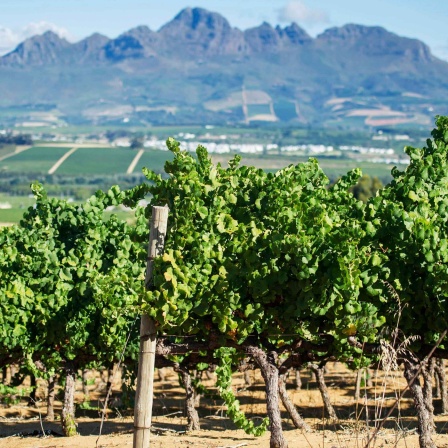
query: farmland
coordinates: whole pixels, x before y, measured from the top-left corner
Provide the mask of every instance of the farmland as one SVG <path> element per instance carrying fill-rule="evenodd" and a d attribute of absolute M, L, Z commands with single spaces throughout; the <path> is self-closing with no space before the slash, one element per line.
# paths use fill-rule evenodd
<path fill-rule="evenodd" d="M 35 146 L 17 153 L 9 152 L 4 159 L 0 159 L 0 169 L 4 174 L 15 173 L 24 173 L 47 174 L 57 161 L 73 149 L 74 150 L 60 165 L 52 174 L 68 176 L 87 176 L 107 174 L 125 174 L 138 152 L 128 148 L 106 147 L 90 147 L 86 145 L 68 144 L 54 145 L 50 146 Z M 322 167 L 330 179 L 343 175 L 348 169 L 359 167 L 368 174 L 383 177 L 389 177 L 392 165 L 385 163 L 373 163 L 366 159 L 365 161 L 336 156 L 329 157 L 316 155 Z M 308 161 L 308 156 L 297 154 L 271 152 L 267 155 L 255 154 L 242 154 L 244 164 L 270 170 L 276 170 L 288 165 Z M 146 149 L 132 172 L 138 175 L 144 166 L 158 172 L 163 170 L 164 163 L 172 157 L 169 152 L 160 150 Z M 214 161 L 225 163 L 232 158 L 233 154 L 226 155 L 210 154 Z"/>
<path fill-rule="evenodd" d="M 134 172 L 138 173 L 141 172 L 142 168 L 145 167 L 149 168 L 155 171 L 162 171 L 164 165 L 166 161 L 172 159 L 172 155 L 169 151 L 151 150 L 146 150 L 141 157 L 138 162 Z"/>
<path fill-rule="evenodd" d="M 320 167 L 330 179 L 335 179 L 346 173 L 349 169 L 361 168 L 362 172 L 371 176 L 376 176 L 386 181 L 390 178 L 391 165 L 383 163 L 384 164 L 373 163 L 368 161 L 360 162 L 353 160 L 339 158 L 323 157 L 318 157 Z M 280 157 L 272 155 L 261 157 L 259 156 L 247 155 L 242 158 L 242 164 L 254 166 L 269 171 L 276 171 L 288 165 L 306 162 L 309 157 L 302 156 L 284 155 Z M 212 160 L 216 163 L 220 163 L 225 166 L 229 162 L 232 157 L 231 155 L 216 155 L 212 155 Z"/>
<path fill-rule="evenodd" d="M 2 172 L 19 172 L 24 173 L 28 172 L 41 173 L 46 173 L 58 159 L 66 153 L 68 149 L 64 147 L 46 147 L 36 146 L 13 155 L 1 161 Z"/>
<path fill-rule="evenodd" d="M 14 223 L 19 222 L 23 214 L 25 209 L 33 205 L 35 201 L 33 197 L 23 196 L 13 196 L 0 193 L 0 224 L 10 223 Z"/>
<path fill-rule="evenodd" d="M 128 149 L 114 148 L 85 148 L 78 148 L 60 167 L 57 172 L 62 175 L 74 175 L 111 174 L 126 173 L 126 170 L 136 154 Z"/>
<path fill-rule="evenodd" d="M 119 123 L 111 129 L 99 126 L 79 125 L 33 129 L 35 142 L 33 147 L 15 147 L 8 144 L 0 148 L 0 191 L 11 196 L 27 197 L 30 192 L 29 185 L 34 179 L 42 182 L 51 196 L 70 197 L 76 200 L 84 200 L 99 189 L 105 190 L 116 184 L 125 190 L 144 180 L 141 169 L 145 167 L 162 174 L 165 162 L 173 156 L 166 149 L 165 140 L 172 136 L 181 142 L 181 146 L 193 152 L 200 143 L 209 149 L 212 160 L 225 166 L 236 152 L 241 155 L 243 164 L 274 172 L 286 166 L 307 161 L 309 157 L 315 157 L 332 182 L 352 168 L 360 167 L 365 174 L 379 177 L 384 185 L 391 179 L 390 172 L 397 160 L 403 160 L 403 148 L 405 144 L 421 145 L 424 141 L 424 134 L 417 130 L 387 131 L 382 133 L 336 129 L 320 129 L 302 126 L 286 127 L 253 124 L 235 127 L 217 126 L 155 126 L 147 127 L 130 123 Z M 300 114 L 297 104 L 291 101 L 276 102 L 272 103 L 269 97 L 249 95 L 247 111 L 251 117 L 262 117 L 271 112 L 280 117 Z M 0 222 L 18 222 L 23 212 L 13 205 L 11 209 L 0 209 Z M 366 150 L 379 151 L 388 148 L 394 152 L 387 163 L 385 155 L 361 152 Z M 139 137 L 146 146 L 132 150 L 129 146 L 133 137 Z M 17 132 L 29 133 L 32 128 L 18 127 Z M 356 121 L 363 117 L 349 117 Z M 405 164 L 400 162 L 399 169 L 404 168 Z M 398 138 L 408 138 L 404 142 Z M 256 146 L 256 152 L 250 152 Z"/>
<path fill-rule="evenodd" d="M 171 367 L 178 375 L 186 394 L 187 432 L 200 430 L 201 419 L 211 412 L 195 401 L 195 389 L 217 411 L 226 408 L 227 417 L 250 436 L 261 436 L 269 428 L 271 448 L 287 448 L 291 436 L 288 415 L 299 430 L 331 429 L 331 442 L 346 447 L 352 443 L 336 430 L 351 427 L 347 435 L 359 447 L 359 433 L 375 425 L 375 432 L 363 436 L 362 445 L 392 423 L 394 446 L 400 446 L 404 433 L 417 427 L 420 448 L 433 448 L 445 424 L 437 415 L 447 413 L 446 364 L 447 315 L 444 294 L 439 293 L 446 283 L 447 245 L 446 157 L 448 117 L 440 117 L 426 148 L 406 148 L 411 162 L 405 172 L 394 172 L 394 181 L 363 203 L 350 190 L 358 186 L 359 170 L 339 179 L 331 188 L 316 160 L 283 168 L 274 175 L 232 160 L 227 169 L 212 162 L 203 147 L 194 157 L 171 138 L 167 143 L 175 162 L 166 166 L 166 176 L 147 174 L 151 181 L 126 192 L 114 187 L 78 204 L 48 197 L 42 184 L 32 184 L 37 206 L 28 210 L 20 225 L 1 232 L 2 316 L 0 354 L 4 366 L 18 365 L 24 375 L 48 380 L 48 397 L 54 384 L 39 365 L 65 378 L 61 424 L 65 436 L 76 436 L 75 394 L 78 372 L 103 367 L 110 369 L 118 360 L 129 375 L 122 388 L 123 411 L 128 409 L 138 353 L 140 373 L 144 355 L 154 353 L 156 368 Z M 324 407 L 315 400 L 310 411 L 295 396 L 291 402 L 291 373 L 305 370 L 311 369 L 308 388 L 315 379 Z M 356 383 L 351 373 L 338 385 L 347 402 L 330 401 L 325 385 L 335 361 L 358 373 Z M 142 302 L 147 315 L 141 319 L 157 323 L 157 340 L 152 351 L 138 344 L 136 325 Z M 245 390 L 253 386 L 250 371 L 263 378 L 266 406 L 252 388 L 248 401 L 261 404 L 255 411 L 235 386 L 235 377 L 244 372 Z M 112 206 L 135 207 L 148 197 L 146 213 L 138 207 L 132 226 L 103 214 Z M 137 417 L 141 395 L 154 396 L 150 386 L 136 396 Z M 144 288 L 143 268 L 149 261 L 148 277 L 151 287 Z M 148 214 L 151 218 L 150 251 L 146 251 Z M 296 405 L 306 419 L 323 417 L 317 424 L 302 419 Z M 8 389 L 2 393 L 8 401 L 16 391 Z M 54 411 L 55 400 L 48 400 L 47 412 Z M 148 385 L 138 373 L 140 391 Z M 201 387 L 202 369 L 210 373 Z M 170 414 L 164 402 L 163 419 Z M 415 438 L 401 444 L 415 446 Z M 136 432 L 144 429 L 136 419 Z M 206 382 L 216 376 L 215 386 Z M 354 401 L 348 392 L 354 386 Z M 425 382 L 415 381 L 421 373 Z"/>
<path fill-rule="evenodd" d="M 23 213 L 23 205 L 33 200 L 26 197 L 30 194 L 29 185 L 33 180 L 39 180 L 46 185 L 50 195 L 62 197 L 71 197 L 77 200 L 85 199 L 99 189 L 106 189 L 117 183 L 122 188 L 130 188 L 143 179 L 142 168 L 146 167 L 161 174 L 166 161 L 172 159 L 172 152 L 157 149 L 145 148 L 139 151 L 124 147 L 109 146 L 104 144 L 80 143 L 43 143 L 30 147 L 8 147 L 0 148 L 0 169 L 3 179 L 0 185 L 4 195 L 0 201 L 6 204 L 0 211 L 0 223 L 14 223 L 19 221 Z M 363 161 L 348 158 L 341 153 L 334 156 L 318 155 L 321 167 L 332 180 L 344 174 L 350 169 L 360 166 L 365 174 L 379 177 L 384 183 L 388 181 L 392 165 L 384 163 L 373 163 L 367 159 Z M 267 154 L 256 154 L 242 153 L 242 164 L 253 166 L 272 172 L 289 165 L 307 161 L 309 156 L 296 153 L 280 153 L 270 150 Z M 234 155 L 210 153 L 213 163 L 222 163 L 225 167 Z M 124 212 L 119 212 L 124 217 L 129 216 Z M 203 143 L 206 147 L 211 144 Z M 159 147 L 163 146 L 162 140 Z"/>
<path fill-rule="evenodd" d="M 35 204 L 35 199 L 31 194 L 27 196 L 16 196 L 8 194 L 0 193 L 0 227 L 3 225 L 8 225 L 17 223 L 21 220 L 24 213 L 27 209 Z M 121 220 L 133 221 L 134 212 L 121 207 L 114 207 L 104 213 L 108 217 L 114 214 Z"/>
<path fill-rule="evenodd" d="M 61 175 L 74 176 L 83 176 L 107 174 L 125 174 L 138 152 L 127 148 L 105 147 L 92 147 L 74 144 L 70 145 L 63 144 L 49 146 L 35 146 L 16 153 L 12 151 L 6 153 L 3 160 L 0 159 L 0 168 L 3 173 L 26 173 L 47 174 L 54 165 L 65 155 L 71 153 L 52 174 L 56 173 Z M 153 150 L 146 150 L 138 162 L 133 172 L 141 172 L 142 167 L 147 167 L 157 171 L 163 170 L 164 162 L 172 157 L 167 151 Z"/>

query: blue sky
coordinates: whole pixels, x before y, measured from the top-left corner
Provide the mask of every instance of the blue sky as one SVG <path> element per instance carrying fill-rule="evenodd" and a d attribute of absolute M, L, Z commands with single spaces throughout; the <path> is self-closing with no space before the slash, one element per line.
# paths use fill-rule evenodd
<path fill-rule="evenodd" d="M 243 29 L 258 25 L 263 21 L 284 25 L 292 21 L 296 22 L 314 36 L 332 26 L 339 26 L 349 23 L 357 23 L 367 25 L 379 25 L 397 34 L 422 40 L 430 46 L 434 54 L 448 60 L 448 0 L 377 0 L 373 1 L 353 0 L 169 0 L 162 1 L 158 0 L 2 0 L 0 18 L 0 53 L 5 53 L 26 37 L 51 29 L 73 41 L 78 40 L 94 32 L 100 32 L 110 37 L 114 37 L 127 30 L 138 25 L 147 25 L 154 31 L 171 19 L 183 8 L 199 6 L 223 14 L 233 26 Z"/>

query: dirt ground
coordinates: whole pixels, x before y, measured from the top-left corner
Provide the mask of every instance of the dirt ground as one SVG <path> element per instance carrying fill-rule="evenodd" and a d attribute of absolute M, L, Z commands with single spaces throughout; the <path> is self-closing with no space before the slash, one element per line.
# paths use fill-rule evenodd
<path fill-rule="evenodd" d="M 348 370 L 340 364 L 329 367 L 326 379 L 332 402 L 340 419 L 338 423 L 332 423 L 325 418 L 321 398 L 314 379 L 308 370 L 302 371 L 303 387 L 297 391 L 292 377 L 288 382 L 288 392 L 311 429 L 310 433 L 294 429 L 286 413 L 282 413 L 284 431 L 290 447 L 333 448 L 363 448 L 405 385 L 401 372 L 393 372 L 387 375 L 383 372 L 374 372 L 372 387 L 363 387 L 360 400 L 354 400 L 355 373 Z M 124 410 L 121 405 L 120 378 L 115 379 L 109 410 L 101 430 L 101 409 L 105 394 L 105 385 L 99 373 L 90 372 L 91 378 L 89 382 L 90 406 L 83 410 L 81 404 L 84 399 L 80 380 L 75 398 L 78 404 L 77 412 L 78 436 L 70 438 L 59 437 L 61 430 L 59 421 L 46 422 L 45 382 L 39 382 L 37 407 L 28 407 L 26 400 L 12 406 L 0 405 L 0 447 L 17 448 L 54 448 L 65 447 L 80 448 L 121 447 L 132 446 L 133 438 L 132 431 L 133 427 L 132 410 Z M 221 399 L 215 396 L 202 398 L 199 410 L 202 431 L 185 433 L 186 418 L 184 414 L 183 390 L 179 386 L 177 375 L 168 369 L 165 380 L 156 380 L 151 448 L 181 448 L 186 447 L 215 448 L 269 447 L 269 432 L 259 438 L 247 435 L 226 418 Z M 419 447 L 415 415 L 409 395 L 405 394 L 400 404 L 378 433 L 369 447 L 384 448 L 392 447 L 407 448 Z M 251 372 L 253 384 L 246 388 L 242 375 L 235 375 L 234 386 L 242 408 L 249 418 L 257 419 L 266 415 L 263 383 L 258 373 Z M 448 416 L 440 416 L 440 399 L 435 399 L 437 435 L 433 438 L 439 448 L 448 448 Z M 204 380 L 204 385 L 213 391 L 214 378 Z M 59 414 L 62 402 L 56 402 L 55 414 Z M 51 431 L 51 435 L 45 437 L 34 435 L 43 432 Z"/>

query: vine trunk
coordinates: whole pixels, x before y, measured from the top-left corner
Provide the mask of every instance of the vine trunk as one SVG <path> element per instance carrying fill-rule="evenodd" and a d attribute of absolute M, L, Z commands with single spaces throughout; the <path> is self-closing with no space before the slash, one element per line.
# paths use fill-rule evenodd
<path fill-rule="evenodd" d="M 338 417 L 334 408 L 331 403 L 331 402 L 327 386 L 326 385 L 324 377 L 324 367 L 320 367 L 314 364 L 310 364 L 310 369 L 312 370 L 316 377 L 317 384 L 323 400 L 324 407 L 328 415 L 331 420 L 338 420 Z"/>
<path fill-rule="evenodd" d="M 279 394 L 282 402 L 289 414 L 293 423 L 296 428 L 305 430 L 306 431 L 310 431 L 310 427 L 306 423 L 300 415 L 297 410 L 290 398 L 286 388 L 286 381 L 287 374 L 280 374 L 279 377 Z"/>
<path fill-rule="evenodd" d="M 55 394 L 56 376 L 54 375 L 49 378 L 48 383 L 47 405 L 47 413 L 46 420 L 50 421 L 54 421 L 54 404 Z"/>
<path fill-rule="evenodd" d="M 432 435 L 434 434 L 434 421 L 431 409 L 428 409 L 427 402 L 424 391 L 421 385 L 418 377 L 420 369 L 419 363 L 412 359 L 405 359 L 404 362 L 405 368 L 404 375 L 414 401 L 414 405 L 417 412 L 418 422 L 419 442 L 420 448 L 437 448 L 432 439 Z"/>
<path fill-rule="evenodd" d="M 178 370 L 181 376 L 181 381 L 186 393 L 186 410 L 188 423 L 187 426 L 187 431 L 200 430 L 199 416 L 195 407 L 195 392 L 192 381 L 190 373 L 186 367 L 182 366 Z"/>
<path fill-rule="evenodd" d="M 253 357 L 260 369 L 265 383 L 267 406 L 267 411 L 270 423 L 270 430 L 271 434 L 270 439 L 270 448 L 287 448 L 288 446 L 282 430 L 281 417 L 279 405 L 279 373 L 277 365 L 278 354 L 275 352 L 266 353 L 261 349 L 257 347 L 249 347 L 248 351 Z"/>
<path fill-rule="evenodd" d="M 74 400 L 76 377 L 76 370 L 73 361 L 67 361 L 65 366 L 66 380 L 64 392 L 64 401 L 62 411 L 62 420 L 61 418 L 63 432 L 65 436 L 69 437 L 77 435 L 75 419 L 75 411 Z"/>

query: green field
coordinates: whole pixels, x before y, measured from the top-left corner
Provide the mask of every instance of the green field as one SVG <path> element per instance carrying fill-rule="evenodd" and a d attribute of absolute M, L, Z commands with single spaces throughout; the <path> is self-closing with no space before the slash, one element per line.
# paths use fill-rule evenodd
<path fill-rule="evenodd" d="M 109 148 L 96 147 L 92 148 L 79 148 L 66 159 L 55 172 L 55 174 L 73 176 L 82 175 L 125 174 L 137 153 L 137 151 L 126 148 Z M 20 173 L 46 173 L 59 159 L 71 149 L 70 147 L 43 147 L 37 146 L 10 157 L 0 162 L 0 171 Z M 146 150 L 134 169 L 134 173 L 141 173 L 141 168 L 146 167 L 156 171 L 162 171 L 166 160 L 172 159 L 172 155 L 169 151 Z"/>
<path fill-rule="evenodd" d="M 0 223 L 14 223 L 19 221 L 27 207 L 33 204 L 34 199 L 28 197 L 30 183 L 36 180 L 41 182 L 51 196 L 70 198 L 81 201 L 86 199 L 98 189 L 106 190 L 113 185 L 118 185 L 123 189 L 131 188 L 144 180 L 141 174 L 143 166 L 158 173 L 164 171 L 165 162 L 174 158 L 170 151 L 152 150 L 145 150 L 130 176 L 125 173 L 139 151 L 127 148 L 99 147 L 81 147 L 71 154 L 52 175 L 47 174 L 49 169 L 65 154 L 72 148 L 68 145 L 51 147 L 41 145 L 12 156 L 0 162 L 0 171 L 4 175 L 0 180 L 1 191 L 8 192 L 8 196 L 0 195 L 0 204 L 8 202 L 11 206 L 3 204 L 0 208 Z M 384 185 L 391 180 L 390 172 L 393 165 L 374 163 L 367 161 L 358 161 L 336 151 L 333 156 L 318 156 L 319 164 L 328 177 L 333 180 L 347 173 L 350 169 L 358 167 L 366 174 L 379 177 Z M 255 166 L 271 172 L 276 171 L 291 164 L 296 164 L 308 160 L 308 156 L 273 151 L 266 154 L 243 154 L 242 164 Z M 226 166 L 233 154 L 209 154 L 214 162 Z M 126 211 L 117 210 L 121 218 L 128 219 L 129 215 Z M 295 130 L 289 138 L 297 138 L 303 131 Z M 406 169 L 403 164 L 398 169 Z M 14 147 L 8 149 L 14 152 Z"/>
<path fill-rule="evenodd" d="M 127 148 L 105 148 L 99 147 L 87 148 L 79 148 L 64 161 L 55 173 L 59 176 L 89 176 L 112 175 L 125 175 L 126 171 L 136 155 L 138 151 Z M 25 173 L 47 173 L 57 160 L 69 151 L 70 147 L 49 147 L 37 146 L 6 159 L 0 163 L 0 170 L 4 172 Z M 359 162 L 353 159 L 346 158 L 324 157 L 318 156 L 318 160 L 329 177 L 340 176 L 352 168 L 359 167 L 367 174 L 382 177 L 390 177 L 391 165 L 367 162 Z M 243 155 L 243 163 L 260 167 L 266 169 L 275 170 L 292 163 L 306 161 L 307 157 L 300 156 L 270 154 L 268 155 Z M 163 171 L 164 165 L 167 160 L 172 160 L 173 156 L 169 151 L 151 150 L 145 150 L 134 169 L 133 174 L 140 174 L 143 166 L 157 172 Z M 232 156 L 224 156 L 226 160 Z"/>
<path fill-rule="evenodd" d="M 71 148 L 63 147 L 46 147 L 36 146 L 12 156 L 4 160 L 0 161 L 0 170 L 7 172 L 20 172 L 24 173 L 26 172 L 45 173 Z"/>
<path fill-rule="evenodd" d="M 167 160 L 173 160 L 173 155 L 170 151 L 151 150 L 147 150 L 143 154 L 134 170 L 134 173 L 141 173 L 142 168 L 145 167 L 150 169 L 154 171 L 163 171 L 164 165 Z"/>
<path fill-rule="evenodd" d="M 293 120 L 298 118 L 295 103 L 291 101 L 278 101 L 274 103 L 274 110 L 277 117 L 282 121 L 288 121 Z"/>
<path fill-rule="evenodd" d="M 344 175 L 350 170 L 354 168 L 360 168 L 363 174 L 379 177 L 383 183 L 388 183 L 391 179 L 391 170 L 394 165 L 382 163 L 361 162 L 351 159 L 323 157 L 317 157 L 319 165 L 328 177 L 333 180 Z M 241 164 L 261 168 L 267 171 L 274 172 L 282 168 L 291 164 L 296 164 L 307 161 L 309 157 L 303 156 L 299 156 L 287 155 L 277 156 L 272 154 L 267 156 L 248 155 L 244 155 Z M 212 155 L 213 163 L 220 163 L 224 166 L 227 166 L 228 162 L 233 156 L 227 155 Z M 400 171 L 405 169 L 405 165 L 399 165 Z"/>
<path fill-rule="evenodd" d="M 271 112 L 270 105 L 266 103 L 267 104 L 250 104 L 247 106 L 248 110 L 248 114 L 250 118 L 251 117 L 259 115 L 271 115 Z"/>
<path fill-rule="evenodd" d="M 35 204 L 35 199 L 32 194 L 25 196 L 17 196 L 0 193 L 0 226 L 7 224 L 14 224 L 19 222 L 22 218 L 24 213 L 27 209 Z M 107 219 L 109 217 L 113 214 L 117 215 L 120 220 L 132 221 L 134 217 L 134 212 L 131 210 L 123 210 L 117 207 L 116 209 L 104 212 Z M 9 205 L 12 208 L 2 208 Z"/>
<path fill-rule="evenodd" d="M 16 224 L 22 219 L 25 209 L 10 209 L 4 210 L 0 209 L 0 227 L 5 225 Z M 133 212 L 131 212 L 120 210 L 116 210 L 112 211 L 108 211 L 104 213 L 107 219 L 112 215 L 117 215 L 119 220 L 125 220 L 129 222 L 133 221 Z"/>
<path fill-rule="evenodd" d="M 354 160 L 341 160 L 323 159 L 319 159 L 320 166 L 325 173 L 332 180 L 345 174 L 350 170 L 356 168 L 360 168 L 363 174 L 367 174 L 371 176 L 377 176 L 385 182 L 392 180 L 391 171 L 394 165 L 368 162 L 358 162 Z M 403 170 L 406 168 L 401 166 L 398 168 Z"/>
<path fill-rule="evenodd" d="M 19 222 L 22 217 L 25 210 L 23 209 L 0 209 L 0 226 L 7 224 L 14 224 Z"/>
<path fill-rule="evenodd" d="M 0 225 L 6 223 L 17 223 L 21 218 L 28 207 L 32 206 L 35 202 L 34 197 L 26 196 L 13 196 L 5 194 L 0 193 Z M 7 206 L 11 206 L 11 208 L 2 208 Z"/>
<path fill-rule="evenodd" d="M 68 158 L 64 162 L 57 170 L 57 174 L 62 175 L 68 175 L 111 174 L 124 174 L 137 153 L 129 148 L 79 148 Z"/>
<path fill-rule="evenodd" d="M 16 146 L 14 145 L 7 145 L 1 146 L 0 144 L 0 158 L 1 158 L 12 153 L 16 150 Z M 0 163 L 1 165 L 1 161 Z"/>

